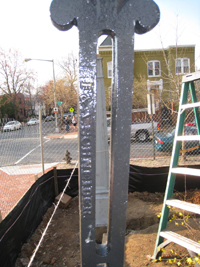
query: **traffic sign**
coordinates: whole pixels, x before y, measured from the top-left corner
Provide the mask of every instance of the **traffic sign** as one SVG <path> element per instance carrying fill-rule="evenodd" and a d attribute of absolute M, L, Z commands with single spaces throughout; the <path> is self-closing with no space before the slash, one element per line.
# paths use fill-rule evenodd
<path fill-rule="evenodd" d="M 54 109 L 54 113 L 58 113 L 58 108 L 56 107 L 54 107 L 53 111 Z"/>
<path fill-rule="evenodd" d="M 72 107 L 68 110 L 71 112 L 75 111 L 74 110 L 74 108 Z"/>
<path fill-rule="evenodd" d="M 57 106 L 58 104 L 59 106 L 63 104 L 63 102 L 57 102 Z"/>

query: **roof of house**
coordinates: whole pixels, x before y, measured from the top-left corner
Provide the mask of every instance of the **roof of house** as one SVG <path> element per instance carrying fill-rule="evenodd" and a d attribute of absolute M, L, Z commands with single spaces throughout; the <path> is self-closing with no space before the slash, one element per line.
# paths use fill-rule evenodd
<path fill-rule="evenodd" d="M 107 36 L 104 40 L 100 45 L 99 47 L 106 46 L 112 46 L 112 40 L 110 36 Z M 135 49 L 136 52 L 143 51 L 158 51 L 162 50 L 162 48 L 156 48 L 154 49 Z M 195 45 L 193 44 L 189 45 L 179 45 L 177 46 L 178 48 L 185 47 L 195 47 Z M 167 50 L 171 48 L 175 48 L 176 46 L 172 45 L 171 45 L 166 48 L 163 49 L 165 50 Z"/>
<path fill-rule="evenodd" d="M 100 48 L 102 46 L 112 46 L 112 40 L 110 36 L 106 36 L 108 37 L 100 44 Z"/>

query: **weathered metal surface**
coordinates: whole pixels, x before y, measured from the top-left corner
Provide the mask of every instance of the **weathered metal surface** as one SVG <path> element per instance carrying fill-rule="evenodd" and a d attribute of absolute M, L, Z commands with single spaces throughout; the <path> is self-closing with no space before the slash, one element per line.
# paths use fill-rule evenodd
<path fill-rule="evenodd" d="M 81 258 L 82 266 L 98 266 L 98 264 L 104 263 L 108 266 L 123 266 L 124 252 L 124 242 L 126 219 L 126 211 L 128 188 L 129 166 L 131 113 L 132 104 L 134 48 L 134 32 L 141 34 L 150 30 L 158 23 L 160 14 L 158 7 L 152 0 L 79 0 L 74 1 L 70 0 L 53 0 L 50 9 L 52 22 L 60 30 L 68 30 L 73 26 L 77 26 L 79 30 L 79 129 L 79 174 L 81 245 Z M 95 244 L 95 191 L 96 141 L 95 137 L 96 127 L 96 62 L 97 38 L 102 34 L 107 34 L 111 36 L 113 40 L 113 73 L 112 96 L 112 121 L 110 169 L 110 190 L 108 232 L 108 243 L 100 245 Z"/>
<path fill-rule="evenodd" d="M 109 183 L 109 153 L 108 146 L 107 129 L 106 108 L 105 97 L 104 80 L 102 62 L 102 58 L 98 56 L 97 59 L 97 94 L 96 117 L 96 193 L 95 202 L 96 200 L 95 207 L 95 216 L 96 214 L 95 223 L 96 227 L 107 226 L 108 218 L 108 199 L 109 193 L 108 195 L 109 189 L 108 191 Z"/>

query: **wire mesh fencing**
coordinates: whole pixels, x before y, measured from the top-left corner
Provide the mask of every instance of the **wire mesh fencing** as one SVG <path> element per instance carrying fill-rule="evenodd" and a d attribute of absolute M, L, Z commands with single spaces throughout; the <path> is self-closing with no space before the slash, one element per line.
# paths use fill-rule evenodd
<path fill-rule="evenodd" d="M 20 127 L 12 124 L 5 128 L 6 123 L 1 126 L 0 139 L 0 177 L 1 181 L 0 188 L 0 208 L 3 218 L 11 209 L 19 200 L 35 181 L 36 178 L 42 175 L 43 167 L 45 171 L 61 163 L 67 163 L 72 166 L 78 159 L 78 126 L 74 126 L 71 122 L 68 126 L 59 119 L 58 124 L 59 132 L 56 131 L 56 122 L 52 116 L 51 119 L 42 119 L 42 132 L 40 128 L 39 120 L 33 120 L 29 123 L 20 123 Z M 163 166 L 169 166 L 170 162 L 173 145 L 175 129 L 177 120 L 177 111 L 165 108 L 163 109 L 158 109 L 151 119 L 146 110 L 138 111 L 134 111 L 132 115 L 131 135 L 130 146 L 130 157 L 132 164 L 154 167 Z M 199 150 L 199 141 L 189 140 L 182 143 L 179 160 L 179 163 L 185 165 L 194 165 L 200 163 Z M 184 124 L 184 134 L 191 136 L 198 134 L 196 124 L 195 117 L 193 109 L 187 111 Z M 110 144 L 109 139 L 110 133 L 110 117 L 107 120 L 108 143 Z M 148 160 L 151 164 L 149 165 L 145 164 Z M 108 150 L 110 150 L 110 145 L 108 145 Z"/>
<path fill-rule="evenodd" d="M 35 181 L 39 177 L 42 175 L 43 171 L 47 171 L 51 168 L 65 162 L 73 164 L 78 160 L 78 131 L 77 126 L 70 124 L 68 129 L 64 123 L 59 122 L 59 132 L 56 132 L 56 125 L 54 119 L 48 120 L 43 119 L 41 126 L 42 131 L 40 131 L 40 127 L 39 120 L 35 118 L 26 123 L 21 123 L 16 126 L 13 121 L 1 125 L 0 140 L 0 209 L 2 218 L 4 218 L 31 186 Z"/>
<path fill-rule="evenodd" d="M 69 129 L 66 130 L 66 125 L 59 122 L 59 133 L 56 132 L 56 125 L 54 119 L 48 121 L 42 120 L 42 140 L 40 133 L 39 120 L 29 125 L 27 123 L 21 124 L 20 129 L 4 129 L 2 126 L 0 137 L 1 146 L 0 147 L 0 168 L 9 168 L 10 170 L 15 167 L 38 165 L 38 166 L 42 164 L 42 156 L 45 165 L 48 166 L 68 161 L 78 161 L 78 127 L 71 124 L 69 125 Z M 147 116 L 143 121 L 134 119 L 134 120 L 131 126 L 130 157 L 133 159 L 150 159 L 170 157 L 173 145 L 173 141 L 177 117 L 177 113 L 172 114 L 166 111 L 155 114 L 153 121 Z M 196 160 L 194 156 L 198 157 L 199 144 L 198 141 L 189 141 L 184 143 L 181 152 L 185 157 Z M 194 115 L 191 110 L 186 117 L 185 126 L 185 135 L 193 135 L 197 132 L 196 125 L 194 122 Z M 41 151 L 41 139 L 42 143 L 43 151 Z M 110 130 L 110 123 L 108 127 L 108 133 Z"/>
<path fill-rule="evenodd" d="M 14 129 L 2 127 L 0 138 L 1 142 L 0 153 L 0 167 L 13 166 L 26 165 L 41 164 L 41 140 L 40 135 L 39 120 L 35 120 L 32 124 L 27 124 L 21 125 L 20 129 Z M 71 156 L 73 160 L 77 160 L 78 158 L 77 128 L 72 125 L 69 126 L 69 131 L 66 131 L 64 123 L 57 134 L 55 131 L 55 120 L 49 121 L 42 120 L 42 139 L 44 163 L 47 164 L 52 163 L 50 164 L 64 161 L 64 158 L 66 150 L 71 151 Z"/>
<path fill-rule="evenodd" d="M 141 119 L 141 112 L 134 116 L 134 120 L 131 126 L 131 133 L 130 156 L 132 160 L 139 160 L 151 159 L 151 167 L 157 166 L 156 161 L 160 162 L 159 166 L 165 165 L 169 166 L 173 147 L 176 124 L 177 124 L 177 119 L 178 111 L 171 109 L 163 108 L 157 110 L 153 116 L 152 122 L 151 117 L 147 114 L 142 116 L 142 122 Z M 194 135 L 198 135 L 194 111 L 194 109 L 192 108 L 185 110 L 185 119 L 184 124 L 183 131 L 182 135 L 191 136 L 188 139 L 181 143 L 181 146 L 179 160 L 179 164 L 190 165 L 200 164 L 199 141 L 194 139 Z M 188 103 L 192 102 L 191 101 L 190 96 Z"/>

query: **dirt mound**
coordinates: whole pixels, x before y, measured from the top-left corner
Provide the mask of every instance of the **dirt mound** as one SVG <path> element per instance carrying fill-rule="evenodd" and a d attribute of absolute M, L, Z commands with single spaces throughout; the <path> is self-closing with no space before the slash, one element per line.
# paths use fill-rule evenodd
<path fill-rule="evenodd" d="M 125 241 L 125 258 L 124 267 L 164 266 L 168 266 L 166 260 L 170 258 L 187 256 L 188 252 L 183 248 L 172 243 L 168 246 L 163 254 L 163 262 L 152 262 L 150 258 L 153 254 L 157 234 L 159 218 L 156 216 L 161 212 L 164 194 L 160 193 L 155 193 L 155 194 L 146 192 L 142 193 L 135 192 L 129 194 L 127 208 L 127 223 Z M 76 267 L 80 266 L 79 228 L 79 218 L 78 197 L 74 197 L 67 209 L 58 209 L 50 225 L 46 235 L 35 257 L 32 267 L 45 266 L 54 266 L 59 267 L 63 266 L 72 267 Z M 23 247 L 18 259 L 17 259 L 15 267 L 22 267 L 26 266 L 54 209 L 54 205 L 48 210 L 43 219 L 43 220 L 29 241 Z M 181 225 L 183 220 L 177 217 L 177 219 L 169 223 L 168 226 L 172 231 L 177 231 L 182 235 L 191 237 L 191 231 L 189 232 L 187 228 Z M 199 226 L 197 219 L 193 218 L 191 222 L 194 237 L 200 241 Z M 197 201 L 200 194 L 198 190 L 193 191 L 195 192 L 188 192 L 188 196 L 190 200 Z M 176 251 L 177 255 L 173 255 L 172 251 Z M 169 264 L 169 266 L 177 266 L 175 263 L 173 264 Z M 183 194 L 178 194 L 175 196 L 183 195 Z M 174 210 L 175 214 L 178 211 Z"/>

